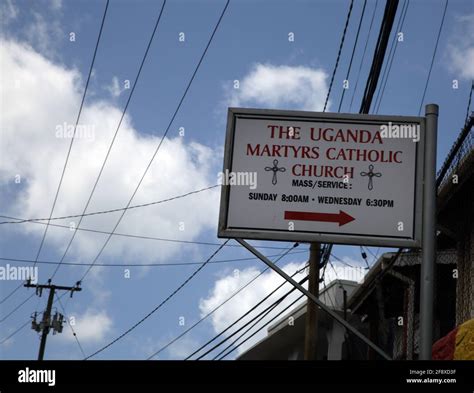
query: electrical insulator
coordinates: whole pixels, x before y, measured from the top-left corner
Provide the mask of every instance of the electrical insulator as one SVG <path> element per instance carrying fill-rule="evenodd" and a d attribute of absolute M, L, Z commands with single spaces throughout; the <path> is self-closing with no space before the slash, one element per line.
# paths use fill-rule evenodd
<path fill-rule="evenodd" d="M 53 334 L 60 333 L 62 332 L 63 328 L 63 322 L 64 318 L 62 314 L 56 312 L 53 318 L 52 325 L 53 330 Z"/>
<path fill-rule="evenodd" d="M 38 324 L 36 319 L 37 317 L 37 313 L 35 312 L 33 317 L 32 324 L 31 328 L 37 332 L 40 332 L 41 328 L 40 329 L 40 324 Z"/>

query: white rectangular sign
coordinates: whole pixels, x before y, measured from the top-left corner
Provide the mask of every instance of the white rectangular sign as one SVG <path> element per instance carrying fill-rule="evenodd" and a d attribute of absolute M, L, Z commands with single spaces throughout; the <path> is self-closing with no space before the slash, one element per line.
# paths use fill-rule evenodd
<path fill-rule="evenodd" d="M 421 243 L 421 210 L 424 134 L 424 117 L 402 117 L 263 110 L 229 108 L 218 236 L 240 238 L 373 245 L 400 247 L 419 247 Z"/>

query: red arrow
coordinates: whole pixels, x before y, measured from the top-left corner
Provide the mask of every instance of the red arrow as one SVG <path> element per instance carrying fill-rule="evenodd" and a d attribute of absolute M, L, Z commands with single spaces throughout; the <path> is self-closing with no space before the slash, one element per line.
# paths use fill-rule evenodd
<path fill-rule="evenodd" d="M 355 218 L 344 212 L 340 210 L 339 213 L 324 213 L 312 212 L 290 211 L 284 211 L 284 219 L 287 220 L 310 221 L 331 222 L 337 222 L 341 226 L 355 220 Z"/>

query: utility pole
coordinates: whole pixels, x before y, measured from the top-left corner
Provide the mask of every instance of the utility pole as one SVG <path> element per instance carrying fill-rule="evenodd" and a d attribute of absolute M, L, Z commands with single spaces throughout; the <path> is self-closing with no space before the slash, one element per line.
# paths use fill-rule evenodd
<path fill-rule="evenodd" d="M 42 318 L 42 321 L 38 324 L 36 321 L 36 313 L 33 318 L 32 325 L 32 329 L 38 332 L 42 331 L 41 341 L 39 350 L 38 359 L 43 361 L 47 337 L 51 328 L 53 329 L 53 334 L 62 332 L 62 325 L 64 317 L 61 313 L 56 312 L 53 318 L 51 318 L 51 313 L 55 292 L 61 290 L 70 291 L 70 296 L 72 297 L 74 291 L 79 291 L 83 290 L 79 286 L 79 282 L 73 287 L 51 285 L 51 280 L 48 280 L 48 284 L 40 285 L 31 283 L 29 279 L 24 286 L 28 288 L 36 288 L 36 294 L 41 297 L 43 289 L 49 289 L 49 293 L 47 306 Z"/>
<path fill-rule="evenodd" d="M 305 360 L 316 360 L 317 356 L 318 319 L 319 309 L 318 305 L 308 299 L 307 301 L 306 318 L 305 338 L 304 357 Z M 308 291 L 316 297 L 319 297 L 319 283 L 321 252 L 321 248 L 320 243 L 315 242 L 310 244 L 309 268 Z"/>

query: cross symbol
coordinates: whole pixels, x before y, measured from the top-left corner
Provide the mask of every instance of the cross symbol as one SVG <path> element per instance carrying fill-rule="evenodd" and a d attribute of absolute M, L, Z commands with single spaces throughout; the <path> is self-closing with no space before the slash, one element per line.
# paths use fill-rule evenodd
<path fill-rule="evenodd" d="M 375 173 L 373 172 L 374 168 L 373 164 L 369 165 L 369 172 L 361 172 L 360 175 L 363 176 L 368 176 L 369 180 L 368 181 L 368 189 L 371 190 L 373 189 L 373 177 L 380 177 L 383 175 L 380 173 Z"/>
<path fill-rule="evenodd" d="M 285 172 L 286 170 L 286 168 L 281 167 L 280 169 L 278 166 L 278 160 L 276 159 L 274 160 L 273 161 L 273 167 L 265 167 L 265 171 L 273 171 L 272 184 L 275 185 L 277 184 L 277 172 Z"/>

